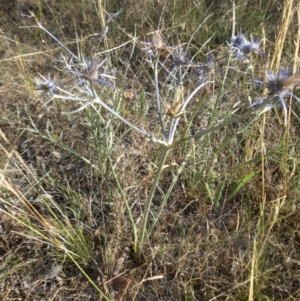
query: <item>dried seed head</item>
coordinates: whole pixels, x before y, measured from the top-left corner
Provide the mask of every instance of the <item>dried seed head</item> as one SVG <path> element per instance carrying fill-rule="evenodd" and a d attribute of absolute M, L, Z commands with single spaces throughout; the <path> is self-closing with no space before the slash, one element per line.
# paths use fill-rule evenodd
<path fill-rule="evenodd" d="M 150 49 L 152 53 L 156 52 L 158 50 L 161 52 L 159 53 L 164 53 L 167 55 L 171 53 L 172 51 L 172 47 L 168 46 L 163 40 L 161 33 L 161 31 L 157 31 L 152 34 L 152 35 L 147 37 L 145 41 L 141 41 L 141 44 L 145 46 L 144 50 L 150 51 Z"/>
<path fill-rule="evenodd" d="M 176 118 L 183 114 L 184 112 L 182 111 L 181 113 L 180 109 L 182 105 L 180 101 L 177 101 L 172 105 L 167 108 L 166 116 L 167 115 L 172 118 Z"/>
<path fill-rule="evenodd" d="M 98 63 L 95 59 L 94 59 L 87 63 L 87 64 L 84 70 L 83 69 L 83 74 L 87 77 L 92 80 L 94 80 L 98 79 L 98 68 L 100 67 Z"/>
<path fill-rule="evenodd" d="M 99 84 L 103 84 L 111 87 L 116 88 L 116 86 L 103 78 L 106 78 L 104 77 L 112 79 L 114 76 L 109 75 L 114 72 L 103 72 L 99 73 L 99 68 L 103 65 L 106 60 L 105 58 L 101 63 L 98 63 L 96 59 L 92 59 L 92 60 L 88 62 L 84 61 L 84 66 L 83 70 L 80 74 L 79 76 L 80 84 L 82 84 L 84 79 L 86 79 L 95 82 Z"/>
<path fill-rule="evenodd" d="M 162 38 L 161 33 L 160 31 L 156 31 L 152 36 L 152 41 L 154 45 L 157 49 L 161 49 L 165 47 L 165 43 L 164 43 Z"/>

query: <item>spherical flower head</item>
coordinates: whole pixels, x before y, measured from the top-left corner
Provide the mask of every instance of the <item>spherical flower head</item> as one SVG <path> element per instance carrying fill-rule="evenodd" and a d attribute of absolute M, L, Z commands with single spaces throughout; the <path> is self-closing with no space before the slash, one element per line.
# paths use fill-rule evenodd
<path fill-rule="evenodd" d="M 49 74 L 47 79 L 41 80 L 37 78 L 36 77 L 36 82 L 38 86 L 36 89 L 37 90 L 43 91 L 43 97 L 46 94 L 51 93 L 49 94 L 54 94 L 54 91 L 57 86 L 54 83 L 51 79 L 50 74 Z"/>
<path fill-rule="evenodd" d="M 211 53 L 209 53 L 206 55 L 206 59 L 204 63 L 200 64 L 196 70 L 196 76 L 197 76 L 199 81 L 201 84 L 204 83 L 208 74 L 215 66 L 215 62 L 213 57 Z"/>
<path fill-rule="evenodd" d="M 233 51 L 236 55 L 236 58 L 239 59 L 246 60 L 246 57 L 253 55 L 254 53 L 256 54 L 263 55 L 263 53 L 259 48 L 262 40 L 258 41 L 254 40 L 252 35 L 250 36 L 250 40 L 249 42 L 241 32 L 239 35 L 231 39 L 231 40 Z"/>
<path fill-rule="evenodd" d="M 244 34 L 240 33 L 236 36 L 237 37 L 231 38 L 232 46 L 234 48 L 240 49 L 241 47 L 247 43 L 247 39 L 245 38 Z"/>
<path fill-rule="evenodd" d="M 288 119 L 287 108 L 285 100 L 285 96 L 289 96 L 300 102 L 300 99 L 292 92 L 292 88 L 296 85 L 300 83 L 300 73 L 293 74 L 287 69 L 285 69 L 280 71 L 276 77 L 271 71 L 267 71 L 267 76 L 268 82 L 264 84 L 269 90 L 269 101 L 264 105 L 264 109 L 269 109 L 277 106 L 269 103 L 271 99 L 271 101 L 275 100 L 275 99 L 280 101 L 280 105 L 283 109 L 284 113 L 284 124 L 286 127 Z M 255 101 L 251 106 L 251 107 L 265 103 L 263 98 Z M 261 80 L 257 82 L 262 83 Z"/>
<path fill-rule="evenodd" d="M 279 72 L 277 76 L 277 77 L 271 72 L 268 69 L 267 73 L 267 76 L 268 80 L 267 87 L 269 91 L 270 94 L 282 93 L 283 91 L 288 89 L 290 87 L 288 87 L 284 84 L 291 74 L 291 73 L 289 70 L 285 69 L 280 71 Z"/>
<path fill-rule="evenodd" d="M 267 87 L 271 96 L 276 95 L 279 99 L 282 107 L 284 111 L 284 123 L 286 126 L 287 122 L 287 109 L 284 97 L 289 96 L 290 96 L 300 102 L 300 100 L 297 96 L 292 93 L 292 88 L 300 82 L 300 73 L 292 74 L 289 70 L 285 69 L 278 72 L 277 78 L 272 72 L 268 71 L 267 72 L 267 76 L 268 80 Z"/>
<path fill-rule="evenodd" d="M 99 78 L 98 71 L 99 67 L 104 63 L 104 61 L 100 64 L 98 64 L 97 60 L 93 59 L 93 60 L 86 62 L 84 62 L 84 64 L 83 75 L 87 77 L 87 78 L 91 80 L 95 80 Z"/>
<path fill-rule="evenodd" d="M 182 48 L 183 47 L 178 47 L 180 48 L 176 48 L 175 53 L 172 57 L 174 64 L 174 66 L 186 65 L 190 63 L 191 63 L 184 52 Z"/>
<path fill-rule="evenodd" d="M 91 61 L 85 61 L 84 59 L 84 67 L 82 73 L 81 79 L 89 79 L 87 80 L 93 81 L 99 84 L 101 83 L 102 84 L 115 88 L 115 87 L 112 83 L 102 78 L 104 77 L 111 78 L 115 78 L 109 75 L 110 72 L 104 72 L 100 73 L 99 70 L 99 68 L 103 65 L 106 60 L 103 60 L 99 65 L 96 59 L 92 59 Z"/>

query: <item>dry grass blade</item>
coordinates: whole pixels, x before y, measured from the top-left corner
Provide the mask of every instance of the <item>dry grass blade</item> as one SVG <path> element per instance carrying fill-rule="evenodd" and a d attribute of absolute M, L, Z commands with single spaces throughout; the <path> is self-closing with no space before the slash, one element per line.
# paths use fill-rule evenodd
<path fill-rule="evenodd" d="M 295 19 L 295 15 L 296 13 L 299 9 L 299 4 L 294 5 L 294 0 L 286 0 L 288 1 L 284 1 L 283 6 L 282 18 L 278 33 L 276 38 L 273 58 L 270 65 L 270 69 L 274 70 L 277 72 L 279 71 L 282 59 L 282 56 L 284 45 L 286 41 L 286 37 L 288 33 L 290 25 Z"/>

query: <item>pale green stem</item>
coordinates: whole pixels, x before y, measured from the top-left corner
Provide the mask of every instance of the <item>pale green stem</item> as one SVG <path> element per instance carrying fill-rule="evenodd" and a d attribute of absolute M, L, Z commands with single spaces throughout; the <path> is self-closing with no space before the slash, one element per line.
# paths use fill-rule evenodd
<path fill-rule="evenodd" d="M 184 137 L 174 142 L 169 148 L 173 148 L 181 144 L 186 141 L 190 140 L 191 139 L 195 139 L 200 138 L 210 133 L 223 128 L 227 126 L 240 121 L 250 116 L 254 113 L 258 111 L 262 108 L 266 106 L 272 99 L 272 97 L 270 97 L 261 104 L 255 108 L 250 108 L 243 114 L 237 117 L 231 119 L 206 130 L 204 130 L 194 135 L 188 137 Z"/>
<path fill-rule="evenodd" d="M 112 173 L 118 188 L 120 192 L 124 203 L 129 216 L 130 222 L 132 227 L 133 233 L 134 244 L 134 248 L 136 248 L 137 242 L 137 229 L 135 224 L 134 219 L 132 215 L 132 212 L 129 205 L 124 192 L 119 181 L 116 172 L 115 174 L 115 169 L 111 160 L 111 156 L 108 156 L 109 162 L 111 169 L 111 171 Z"/>
<path fill-rule="evenodd" d="M 95 99 L 88 101 L 87 100 L 87 99 L 72 97 L 66 97 L 58 95 L 54 95 L 53 98 L 54 98 L 79 101 L 85 101 L 86 103 L 78 109 L 69 113 L 76 113 L 82 110 L 87 106 L 93 103 L 98 103 L 102 106 L 108 111 L 123 122 L 136 131 L 142 134 L 150 139 L 151 141 L 156 142 L 160 144 L 166 145 L 167 144 L 163 141 L 153 136 L 144 130 L 134 125 L 128 121 L 114 110 L 107 105 L 98 97 Z"/>
<path fill-rule="evenodd" d="M 144 211 L 141 223 L 141 226 L 138 238 L 138 246 L 136 252 L 138 260 L 141 256 L 142 247 L 146 241 L 146 235 L 148 219 L 150 209 L 155 192 L 162 172 L 165 164 L 166 159 L 170 150 L 164 146 L 163 150 L 158 168 L 154 179 L 149 193 Z"/>
<path fill-rule="evenodd" d="M 75 55 L 61 42 L 53 35 L 44 27 L 40 24 L 36 18 L 35 19 L 36 23 L 37 23 L 39 28 L 40 28 L 44 31 L 52 38 L 64 49 L 74 58 L 78 60 L 80 59 Z"/>
<path fill-rule="evenodd" d="M 160 102 L 160 98 L 158 82 L 158 66 L 159 56 L 158 54 L 155 58 L 154 71 L 154 77 L 155 91 L 157 107 L 158 117 L 159 115 L 159 120 L 164 141 L 166 141 L 166 135 L 164 126 L 163 122 L 161 109 Z"/>
<path fill-rule="evenodd" d="M 198 86 L 188 97 L 184 102 L 180 109 L 179 113 L 185 112 L 184 111 L 185 109 L 188 104 L 197 92 L 203 87 L 207 84 L 212 83 L 214 82 L 210 81 L 209 82 L 205 82 L 205 83 Z M 169 133 L 169 137 L 167 142 L 168 144 L 172 144 L 178 123 L 180 118 L 175 118 L 171 120 Z"/>
<path fill-rule="evenodd" d="M 151 225 L 150 229 L 149 229 L 147 237 L 145 241 L 147 241 L 157 223 L 162 213 L 166 203 L 167 202 L 172 191 L 180 175 L 184 168 L 187 163 L 187 160 L 190 156 L 193 150 L 193 148 L 191 148 L 187 154 L 185 158 L 174 177 L 173 178 L 172 182 L 167 192 L 164 196 L 163 200 L 156 215 L 155 216 L 154 220 Z"/>
<path fill-rule="evenodd" d="M 251 79 L 252 84 L 251 95 L 251 105 L 255 100 L 255 77 L 254 73 L 253 58 L 251 54 L 250 61 L 250 67 L 249 65 L 250 69 Z"/>
<path fill-rule="evenodd" d="M 65 250 L 67 254 L 67 256 L 71 259 L 81 272 L 86 278 L 94 288 L 98 291 L 102 298 L 103 298 L 108 301 L 112 300 L 106 296 L 98 287 L 94 282 L 83 269 L 71 255 L 67 250 Z"/>

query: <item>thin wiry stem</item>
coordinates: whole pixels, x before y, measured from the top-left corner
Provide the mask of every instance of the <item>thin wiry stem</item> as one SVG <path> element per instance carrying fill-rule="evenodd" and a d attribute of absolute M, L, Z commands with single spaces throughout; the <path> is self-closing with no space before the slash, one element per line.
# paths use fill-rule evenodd
<path fill-rule="evenodd" d="M 135 224 L 131 209 L 129 205 L 129 203 L 124 192 L 124 189 L 122 188 L 117 175 L 114 168 L 111 156 L 108 156 L 108 158 L 112 173 L 118 188 L 120 192 L 124 203 L 126 208 L 127 214 L 128 212 L 130 222 L 132 227 L 133 234 L 134 248 L 136 248 L 138 238 L 137 235 L 137 228 Z"/>
<path fill-rule="evenodd" d="M 200 138 L 210 133 L 214 132 L 227 126 L 240 121 L 248 117 L 252 114 L 262 109 L 263 108 L 272 101 L 274 97 L 273 96 L 269 96 L 263 103 L 259 105 L 255 108 L 251 107 L 243 114 L 237 117 L 231 119 L 208 129 L 191 136 L 182 138 L 176 141 L 168 147 L 170 148 L 174 148 L 183 143 L 189 140 L 194 139 Z"/>
<path fill-rule="evenodd" d="M 160 102 L 160 96 L 158 82 L 158 66 L 159 56 L 157 55 L 155 59 L 154 70 L 154 75 L 155 91 L 157 107 L 157 111 L 161 128 L 162 133 L 164 141 L 166 141 L 166 137 L 165 130 L 163 122 L 161 109 Z"/>
<path fill-rule="evenodd" d="M 93 99 L 89 101 L 87 99 L 72 97 L 67 97 L 58 95 L 54 95 L 53 98 L 65 99 L 70 100 L 81 101 L 85 101 L 86 103 L 76 110 L 71 112 L 67 112 L 70 114 L 75 113 L 77 113 L 85 108 L 89 105 L 93 103 L 98 103 L 102 106 L 108 111 L 123 122 L 136 131 L 142 134 L 150 139 L 151 141 L 167 146 L 167 143 L 153 136 L 144 130 L 136 126 L 117 113 L 117 112 L 104 103 L 97 95 L 94 96 L 97 96 Z"/>
<path fill-rule="evenodd" d="M 207 84 L 212 83 L 214 82 L 212 81 L 208 81 L 210 82 L 206 82 L 198 86 L 189 96 L 185 101 L 181 107 L 179 113 L 185 112 L 184 111 L 186 107 L 190 101 L 199 90 Z M 179 118 L 175 118 L 171 120 L 171 121 L 168 140 L 167 142 L 168 144 L 172 144 L 176 130 L 179 120 Z"/>
<path fill-rule="evenodd" d="M 284 125 L 287 126 L 287 109 L 286 104 L 284 100 L 282 95 L 281 95 L 279 92 L 278 97 L 281 103 L 284 113 Z"/>
<path fill-rule="evenodd" d="M 107 301 L 108 301 L 112 300 L 104 294 L 95 283 L 84 270 L 73 257 L 70 253 L 70 252 L 66 250 L 67 255 L 73 262 L 78 268 L 81 272 L 86 278 L 94 288 L 98 291 L 102 298 L 103 298 Z"/>
<path fill-rule="evenodd" d="M 253 103 L 255 99 L 255 90 L 254 92 L 255 82 L 254 70 L 253 63 L 253 58 L 251 55 L 250 60 L 250 64 L 249 69 L 250 67 L 251 81 L 252 83 L 251 96 L 252 100 L 251 98 L 251 103 Z"/>
<path fill-rule="evenodd" d="M 139 236 L 138 244 L 136 252 L 138 260 L 139 259 L 140 259 L 142 248 L 148 236 L 148 233 L 146 237 L 147 226 L 150 209 L 152 202 L 161 174 L 170 149 L 164 147 L 163 152 L 162 151 L 160 162 L 153 181 L 151 187 L 147 200 L 145 209 L 144 210 L 141 225 Z"/>
<path fill-rule="evenodd" d="M 37 19 L 35 16 L 34 18 L 39 28 L 43 30 L 44 31 L 58 43 L 59 43 L 59 45 L 71 55 L 71 56 L 79 61 L 80 61 L 78 57 L 71 51 L 61 42 L 53 35 L 44 27 L 41 24 Z"/>
<path fill-rule="evenodd" d="M 178 179 L 180 175 L 187 163 L 188 159 L 190 156 L 193 150 L 191 147 L 184 159 L 173 178 L 172 182 L 163 198 L 162 203 L 161 203 L 158 211 L 155 216 L 153 221 L 148 231 L 147 238 L 146 236 L 145 242 L 148 240 L 162 213 L 166 203 L 167 202 L 172 191 L 175 185 L 178 181 Z"/>

